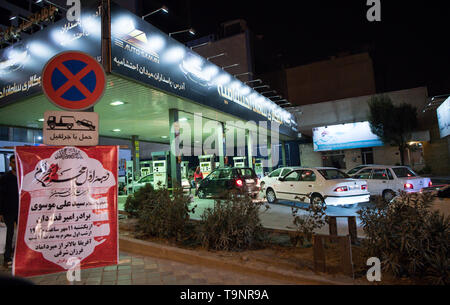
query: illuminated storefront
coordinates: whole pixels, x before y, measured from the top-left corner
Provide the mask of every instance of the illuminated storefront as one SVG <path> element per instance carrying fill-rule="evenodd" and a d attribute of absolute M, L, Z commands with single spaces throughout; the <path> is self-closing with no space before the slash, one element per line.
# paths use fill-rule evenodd
<path fill-rule="evenodd" d="M 60 52 L 74 50 L 85 52 L 103 63 L 107 76 L 107 88 L 101 100 L 94 108 L 100 118 L 100 136 L 128 141 L 135 144 L 135 139 L 145 143 L 173 144 L 176 135 L 171 131 L 171 127 L 184 121 L 193 124 L 196 113 L 201 113 L 203 119 L 200 128 L 201 137 L 193 145 L 200 145 L 212 134 L 225 132 L 227 122 L 266 122 L 268 135 L 276 124 L 280 141 L 294 140 L 297 136 L 297 123 L 294 116 L 231 75 L 135 15 L 112 3 L 109 10 L 103 10 L 99 6 L 83 7 L 80 21 L 70 22 L 63 19 L 0 51 L 0 125 L 42 130 L 43 126 L 42 117 L 46 110 L 59 110 L 42 95 L 41 72 L 47 61 Z M 220 122 L 222 131 L 213 130 L 201 133 L 202 128 L 210 121 Z M 256 154 L 249 149 L 245 149 L 249 163 Z M 102 11 L 109 11 L 110 15 L 102 21 Z M 110 43 L 102 45 L 102 38 Z M 102 22 L 109 26 L 102 28 Z M 138 152 L 134 158 L 140 158 Z"/>

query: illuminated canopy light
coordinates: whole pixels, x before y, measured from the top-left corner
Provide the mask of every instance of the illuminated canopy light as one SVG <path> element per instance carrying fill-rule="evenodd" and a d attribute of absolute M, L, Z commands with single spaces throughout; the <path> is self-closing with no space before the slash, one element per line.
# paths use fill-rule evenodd
<path fill-rule="evenodd" d="M 118 20 L 112 24 L 111 28 L 113 36 L 114 35 L 120 35 L 127 34 L 131 32 L 135 29 L 135 24 L 134 26 L 133 20 L 127 17 L 120 17 L 122 18 L 118 18 Z"/>
<path fill-rule="evenodd" d="M 238 81 L 236 81 L 232 83 L 231 86 L 233 89 L 238 89 L 241 85 L 242 84 Z"/>
<path fill-rule="evenodd" d="M 102 36 L 101 35 L 101 24 L 100 19 L 99 17 L 87 16 L 82 16 L 81 19 L 81 24 L 83 28 L 89 32 L 89 34 L 97 38 Z"/>
<path fill-rule="evenodd" d="M 124 102 L 120 101 L 116 101 L 109 104 L 112 106 L 119 106 L 125 104 Z"/>
<path fill-rule="evenodd" d="M 205 69 L 204 68 L 204 73 L 208 78 L 209 79 L 210 79 L 215 76 L 219 73 L 219 69 L 215 66 L 210 66 Z"/>
<path fill-rule="evenodd" d="M 69 32 L 64 32 L 59 29 L 54 29 L 51 34 L 52 39 L 53 39 L 57 44 L 66 46 L 68 45 L 72 45 L 75 40 L 73 40 L 73 36 L 68 33 Z"/>
<path fill-rule="evenodd" d="M 111 131 L 115 132 L 121 132 L 121 130 L 119 129 L 115 129 Z"/>
<path fill-rule="evenodd" d="M 49 45 L 39 41 L 34 41 L 30 43 L 29 42 L 28 47 L 29 50 L 34 56 L 42 58 L 47 58 L 49 59 L 56 53 L 54 49 L 49 46 Z"/>
<path fill-rule="evenodd" d="M 180 47 L 174 47 L 170 49 L 164 54 L 164 56 L 165 60 L 170 63 L 174 63 L 179 61 L 182 60 L 185 55 L 185 51 L 184 48 Z"/>
<path fill-rule="evenodd" d="M 154 35 L 150 36 L 146 45 L 146 49 L 147 51 L 151 51 L 158 52 L 163 49 L 166 43 L 164 39 L 160 36 L 158 35 Z"/>
<path fill-rule="evenodd" d="M 231 77 L 227 74 L 222 74 L 218 76 L 215 81 L 217 85 L 223 85 L 227 83 L 231 80 Z"/>
<path fill-rule="evenodd" d="M 251 92 L 249 87 L 246 86 L 242 88 L 240 92 L 242 95 L 246 95 L 250 93 Z"/>

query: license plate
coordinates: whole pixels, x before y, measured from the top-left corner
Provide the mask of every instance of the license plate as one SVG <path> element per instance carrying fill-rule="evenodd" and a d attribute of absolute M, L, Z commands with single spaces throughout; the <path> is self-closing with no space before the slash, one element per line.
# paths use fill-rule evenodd
<path fill-rule="evenodd" d="M 247 184 L 255 183 L 254 179 L 247 179 L 245 180 Z"/>

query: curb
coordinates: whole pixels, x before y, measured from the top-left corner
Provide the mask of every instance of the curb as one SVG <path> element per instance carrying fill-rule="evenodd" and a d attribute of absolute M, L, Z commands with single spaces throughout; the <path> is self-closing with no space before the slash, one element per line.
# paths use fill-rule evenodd
<path fill-rule="evenodd" d="M 134 254 L 149 256 L 157 258 L 171 260 L 183 263 L 200 265 L 205 267 L 214 268 L 218 268 L 234 272 L 258 275 L 296 284 L 311 285 L 350 285 L 354 284 L 351 279 L 333 280 L 312 273 L 308 274 L 297 271 L 291 271 L 277 270 L 273 267 L 259 268 L 247 266 L 233 262 L 224 261 L 214 257 L 208 257 L 201 255 L 194 251 L 178 248 L 140 240 L 123 236 L 119 236 L 119 250 Z"/>

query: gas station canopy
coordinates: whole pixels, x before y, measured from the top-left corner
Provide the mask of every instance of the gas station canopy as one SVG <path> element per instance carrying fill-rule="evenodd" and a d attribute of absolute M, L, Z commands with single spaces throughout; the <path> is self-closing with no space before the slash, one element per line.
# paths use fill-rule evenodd
<path fill-rule="evenodd" d="M 202 113 L 203 125 L 212 120 L 222 122 L 235 121 L 268 121 L 268 131 L 274 122 L 279 124 L 280 138 L 287 140 L 297 137 L 297 126 L 294 116 L 240 81 L 140 18 L 116 5 L 111 6 L 111 65 L 107 75 L 107 88 L 100 102 L 95 105 L 94 111 L 99 113 L 101 136 L 129 139 L 133 136 L 139 136 L 139 140 L 161 143 L 169 143 L 169 109 L 178 109 L 179 119 L 185 121 L 193 120 L 195 113 Z M 102 38 L 100 9 L 94 6 L 90 9 L 84 7 L 80 22 L 69 22 L 64 19 L 57 22 L 13 45 L 0 51 L 0 125 L 41 129 L 43 122 L 39 121 L 46 110 L 59 110 L 42 95 L 41 72 L 47 61 L 60 52 L 74 50 L 85 52 L 98 60 L 102 61 L 101 37 Z M 202 138 L 210 136 L 206 132 Z"/>

